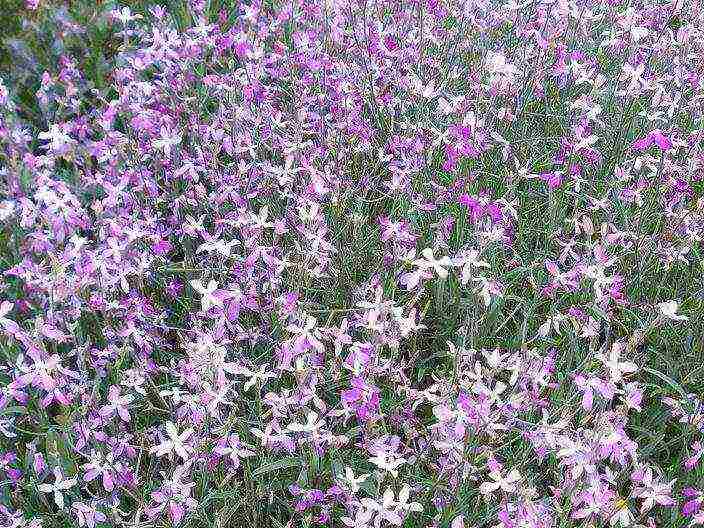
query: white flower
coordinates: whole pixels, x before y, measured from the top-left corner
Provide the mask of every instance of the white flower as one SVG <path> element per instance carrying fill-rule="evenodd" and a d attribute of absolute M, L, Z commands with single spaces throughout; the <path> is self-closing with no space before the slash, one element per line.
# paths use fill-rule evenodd
<path fill-rule="evenodd" d="M 450 526 L 450 528 L 465 528 L 464 519 L 463 515 L 458 515 L 452 522 Z"/>
<path fill-rule="evenodd" d="M 53 493 L 55 503 L 60 509 L 64 509 L 64 498 L 62 492 L 67 490 L 74 486 L 77 482 L 76 478 L 64 480 L 61 470 L 58 466 L 53 469 L 55 480 L 53 484 L 40 484 L 38 487 L 39 491 L 46 493 Z"/>
<path fill-rule="evenodd" d="M 679 308 L 679 303 L 675 300 L 671 300 L 657 304 L 658 308 L 662 315 L 669 319 L 676 321 L 685 321 L 689 318 L 683 315 L 678 315 L 677 312 Z"/>
<path fill-rule="evenodd" d="M 485 482 L 480 485 L 480 492 L 485 495 L 491 494 L 493 492 L 500 489 L 507 493 L 515 492 L 516 488 L 515 483 L 519 482 L 522 478 L 518 470 L 512 469 L 505 478 L 497 471 L 493 471 L 489 473 L 489 476 L 494 482 Z"/>
<path fill-rule="evenodd" d="M 185 443 L 189 437 L 193 434 L 194 430 L 190 428 L 180 434 L 173 422 L 168 421 L 165 425 L 165 428 L 169 438 L 157 446 L 152 447 L 149 452 L 156 454 L 157 457 L 161 457 L 174 451 L 178 456 L 182 458 L 184 462 L 188 460 L 190 456 L 189 451 L 193 451 L 190 446 L 185 445 Z"/>
<path fill-rule="evenodd" d="M 263 387 L 267 380 L 278 377 L 273 372 L 267 371 L 267 365 L 262 365 L 258 371 L 251 371 L 247 369 L 243 369 L 241 373 L 244 375 L 249 377 L 248 381 L 244 385 L 244 391 L 247 392 L 255 385 L 259 382 L 261 382 Z"/>
<path fill-rule="evenodd" d="M 410 333 L 427 328 L 426 325 L 416 323 L 416 310 L 414 307 L 409 313 L 408 317 L 403 317 L 402 315 L 395 320 L 399 326 L 399 330 L 401 337 L 407 337 Z"/>
<path fill-rule="evenodd" d="M 479 285 L 475 290 L 476 294 L 481 298 L 486 308 L 488 308 L 491 303 L 493 297 L 502 297 L 502 293 L 500 284 L 492 280 L 487 279 L 482 276 L 480 276 L 471 280 Z"/>
<path fill-rule="evenodd" d="M 55 152 L 60 153 L 66 150 L 74 144 L 76 143 L 64 130 L 62 126 L 55 124 L 53 124 L 49 130 L 38 134 L 39 139 L 46 140 L 50 143 L 48 147 L 45 147 Z"/>
<path fill-rule="evenodd" d="M 399 477 L 397 469 L 406 462 L 406 460 L 389 453 L 379 453 L 368 460 L 376 465 L 380 470 L 387 471 L 395 478 Z"/>
<path fill-rule="evenodd" d="M 352 494 L 356 494 L 360 489 L 360 485 L 367 480 L 370 475 L 368 474 L 362 474 L 355 478 L 354 472 L 351 467 L 346 467 L 345 471 L 345 475 L 339 477 L 348 487 Z"/>
<path fill-rule="evenodd" d="M 268 218 L 269 214 L 268 206 L 263 206 L 260 211 L 259 215 L 257 215 L 250 213 L 251 222 L 256 228 L 264 230 L 265 229 L 274 228 L 275 224 L 268 222 Z"/>
<path fill-rule="evenodd" d="M 426 248 L 421 252 L 424 258 L 413 261 L 413 264 L 423 269 L 433 269 L 442 280 L 448 277 L 448 271 L 446 268 L 453 266 L 452 260 L 446 256 L 440 259 L 436 259 L 432 248 Z"/>
<path fill-rule="evenodd" d="M 131 21 L 143 18 L 141 14 L 132 14 L 128 7 L 123 7 L 121 10 L 115 9 L 110 12 L 110 13 L 115 20 L 120 22 L 121 24 L 126 25 Z"/>
<path fill-rule="evenodd" d="M 607 358 L 603 353 L 597 356 L 609 370 L 611 379 L 614 383 L 618 383 L 623 380 L 623 376 L 634 372 L 638 371 L 638 367 L 634 362 L 620 360 L 620 354 L 625 345 L 617 342 L 612 345 L 611 352 Z"/>
<path fill-rule="evenodd" d="M 216 252 L 225 257 L 230 257 L 234 246 L 240 245 L 239 241 L 235 239 L 228 242 L 222 240 L 218 238 L 211 241 L 205 242 L 197 248 L 196 253 L 206 252 L 209 253 Z"/>
<path fill-rule="evenodd" d="M 15 209 L 15 203 L 9 199 L 4 201 L 0 202 L 0 221 L 5 221 L 14 213 Z"/>
<path fill-rule="evenodd" d="M 402 511 L 407 512 L 419 512 L 423 511 L 423 507 L 420 503 L 414 502 L 408 502 L 410 495 L 410 487 L 408 484 L 404 484 L 404 485 L 399 493 L 399 497 L 396 504 L 396 508 Z"/>
<path fill-rule="evenodd" d="M 208 310 L 213 306 L 222 306 L 223 304 L 222 300 L 213 295 L 217 289 L 218 285 L 215 280 L 210 280 L 206 286 L 204 286 L 202 281 L 198 280 L 191 280 L 190 283 L 193 288 L 201 295 L 201 303 L 202 311 L 206 312 Z"/>
<path fill-rule="evenodd" d="M 19 325 L 14 321 L 6 317 L 12 310 L 14 306 L 13 302 L 6 301 L 2 301 L 0 304 L 0 327 L 2 327 L 8 332 L 13 333 L 19 331 Z"/>
<path fill-rule="evenodd" d="M 324 422 L 320 420 L 317 413 L 311 411 L 307 413 L 307 418 L 305 424 L 294 422 L 288 425 L 287 429 L 293 432 L 300 432 L 311 433 L 316 431 L 321 428 L 324 424 Z"/>
<path fill-rule="evenodd" d="M 615 510 L 608 520 L 611 526 L 619 525 L 622 527 L 630 526 L 634 522 L 635 518 L 628 505 L 628 502 L 624 499 L 620 498 L 615 500 Z"/>
<path fill-rule="evenodd" d="M 152 143 L 155 148 L 162 149 L 166 157 L 170 157 L 172 147 L 173 147 L 181 143 L 182 139 L 182 136 L 173 132 L 162 126 L 160 131 L 161 137 Z"/>
<path fill-rule="evenodd" d="M 394 508 L 395 504 L 393 491 L 388 487 L 383 494 L 381 503 L 371 498 L 362 498 L 361 503 L 364 507 L 376 512 L 377 512 L 376 524 L 378 525 L 380 520 L 385 520 L 393 525 L 400 526 L 402 523 L 402 519 Z"/>

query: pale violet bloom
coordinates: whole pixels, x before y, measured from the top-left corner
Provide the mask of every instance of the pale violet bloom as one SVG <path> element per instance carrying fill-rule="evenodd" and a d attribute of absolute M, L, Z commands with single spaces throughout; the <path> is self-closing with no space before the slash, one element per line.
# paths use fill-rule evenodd
<path fill-rule="evenodd" d="M 188 460 L 193 449 L 185 443 L 195 430 L 190 428 L 179 434 L 175 424 L 169 420 L 165 425 L 168 438 L 158 445 L 151 448 L 149 452 L 155 454 L 158 458 L 173 452 L 177 454 L 184 462 Z"/>
<path fill-rule="evenodd" d="M 517 470 L 513 469 L 504 477 L 499 471 L 491 471 L 489 474 L 491 481 L 484 482 L 480 486 L 480 492 L 485 495 L 488 495 L 500 489 L 501 490 L 507 493 L 511 493 L 516 491 L 516 483 L 520 482 L 522 478 L 520 474 Z"/>
<path fill-rule="evenodd" d="M 44 493 L 53 493 L 54 502 L 60 509 L 64 509 L 64 498 L 63 493 L 75 485 L 77 482 L 77 478 L 68 479 L 64 479 L 60 467 L 54 467 L 53 472 L 55 479 L 52 484 L 45 483 L 38 486 L 38 490 Z"/>

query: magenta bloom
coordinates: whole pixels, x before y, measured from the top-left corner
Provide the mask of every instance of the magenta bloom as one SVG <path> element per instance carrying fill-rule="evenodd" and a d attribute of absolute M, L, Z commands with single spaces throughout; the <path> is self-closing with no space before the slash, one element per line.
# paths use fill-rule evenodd
<path fill-rule="evenodd" d="M 549 172 L 547 173 L 542 173 L 540 176 L 541 179 L 545 181 L 550 189 L 554 189 L 560 186 L 563 180 L 562 175 L 555 173 Z"/>
<path fill-rule="evenodd" d="M 646 150 L 652 146 L 655 145 L 663 151 L 667 151 L 673 147 L 673 141 L 657 129 L 652 131 L 642 138 L 635 141 L 632 146 L 632 149 L 638 151 L 642 151 Z"/>

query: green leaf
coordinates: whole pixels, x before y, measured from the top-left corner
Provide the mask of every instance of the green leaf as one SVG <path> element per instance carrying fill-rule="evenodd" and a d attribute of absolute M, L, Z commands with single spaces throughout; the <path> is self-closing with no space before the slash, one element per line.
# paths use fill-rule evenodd
<path fill-rule="evenodd" d="M 0 415 L 11 414 L 26 414 L 27 411 L 25 407 L 19 406 L 8 406 L 10 407 L 6 407 L 0 411 Z"/>
<path fill-rule="evenodd" d="M 687 396 L 685 390 L 676 382 L 669 377 L 662 373 L 656 370 L 644 366 L 643 370 L 657 377 L 669 385 L 679 393 L 683 396 Z"/>
<path fill-rule="evenodd" d="M 292 457 L 287 457 L 268 464 L 265 464 L 256 469 L 252 474 L 254 477 L 263 475 L 274 471 L 278 471 L 287 469 L 296 468 L 301 465 L 300 461 L 296 458 Z"/>

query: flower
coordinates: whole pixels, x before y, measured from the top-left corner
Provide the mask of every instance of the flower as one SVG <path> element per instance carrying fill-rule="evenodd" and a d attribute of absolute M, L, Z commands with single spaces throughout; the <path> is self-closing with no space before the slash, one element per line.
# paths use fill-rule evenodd
<path fill-rule="evenodd" d="M 188 460 L 193 449 L 185 443 L 194 432 L 192 428 L 187 429 L 183 432 L 179 434 L 175 424 L 168 420 L 165 425 L 165 429 L 169 438 L 165 440 L 159 445 L 151 447 L 149 451 L 159 457 L 175 452 L 184 462 Z"/>
<path fill-rule="evenodd" d="M 349 489 L 352 494 L 356 494 L 360 489 L 360 484 L 364 482 L 369 478 L 370 474 L 362 474 L 357 477 L 355 477 L 353 469 L 349 467 L 345 467 L 345 475 L 339 477 Z"/>
<path fill-rule="evenodd" d="M 117 21 L 126 26 L 130 22 L 134 20 L 143 19 L 142 15 L 136 14 L 132 14 L 128 6 L 121 9 L 115 9 L 110 12 L 113 19 Z"/>
<path fill-rule="evenodd" d="M 233 469 L 237 469 L 240 465 L 240 459 L 249 457 L 254 455 L 255 453 L 246 447 L 240 440 L 237 434 L 233 433 L 227 437 L 220 440 L 217 446 L 215 447 L 214 452 L 220 456 L 227 456 L 232 463 Z"/>
<path fill-rule="evenodd" d="M 463 515 L 458 515 L 458 516 L 454 518 L 450 525 L 450 528 L 465 528 L 464 517 Z"/>
<path fill-rule="evenodd" d="M 131 395 L 121 395 L 120 386 L 112 385 L 109 390 L 108 399 L 109 403 L 103 406 L 99 411 L 100 415 L 106 418 L 116 414 L 118 414 L 123 421 L 128 422 L 130 421 L 130 415 L 128 411 L 128 406 L 135 398 Z"/>
<path fill-rule="evenodd" d="M 640 510 L 641 514 L 649 511 L 656 504 L 663 506 L 670 507 L 674 506 L 676 502 L 672 497 L 672 490 L 675 480 L 673 480 L 668 483 L 664 483 L 654 478 L 652 468 L 648 467 L 643 471 L 640 479 L 638 479 L 640 485 L 633 490 L 633 496 L 645 499 L 641 506 Z"/>
<path fill-rule="evenodd" d="M 90 482 L 95 479 L 98 475 L 102 475 L 102 481 L 104 489 L 109 492 L 114 489 L 113 468 L 114 456 L 112 453 L 108 453 L 104 459 L 100 453 L 93 451 L 91 455 L 91 460 L 82 466 L 82 467 L 86 472 L 83 477 L 86 482 Z"/>
<path fill-rule="evenodd" d="M 513 469 L 505 477 L 498 471 L 492 471 L 488 474 L 492 481 L 485 482 L 480 485 L 480 492 L 485 495 L 488 495 L 499 489 L 507 493 L 513 493 L 516 489 L 515 484 L 523 479 L 517 470 Z"/>
<path fill-rule="evenodd" d="M 81 527 L 85 526 L 89 528 L 95 528 L 97 522 L 104 522 L 108 519 L 105 514 L 97 509 L 79 501 L 77 501 L 72 504 L 72 508 L 75 512 L 78 523 Z"/>
<path fill-rule="evenodd" d="M 311 411 L 307 413 L 306 418 L 306 423 L 302 424 L 297 422 L 293 422 L 287 426 L 288 430 L 293 432 L 314 433 L 324 425 L 324 421 L 320 420 L 317 413 Z"/>
<path fill-rule="evenodd" d="M 489 263 L 479 258 L 480 252 L 475 249 L 471 249 L 462 255 L 452 259 L 453 265 L 457 266 L 461 266 L 460 282 L 465 285 L 473 279 L 473 269 L 484 268 L 489 268 L 491 267 Z"/>
<path fill-rule="evenodd" d="M 699 441 L 692 443 L 693 454 L 690 457 L 686 459 L 685 464 L 686 469 L 690 471 L 696 467 L 704 453 L 704 444 Z"/>
<path fill-rule="evenodd" d="M 679 307 L 679 302 L 675 300 L 670 300 L 668 301 L 659 303 L 657 306 L 661 314 L 665 317 L 672 320 L 677 321 L 685 321 L 689 318 L 683 315 L 677 314 Z"/>
<path fill-rule="evenodd" d="M 604 353 L 599 353 L 597 356 L 608 370 L 612 383 L 620 383 L 623 379 L 624 376 L 638 371 L 639 367 L 635 363 L 628 361 L 621 361 L 620 354 L 625 347 L 626 346 L 622 343 L 617 342 L 612 345 L 608 358 Z"/>
<path fill-rule="evenodd" d="M 197 505 L 196 500 L 191 496 L 192 490 L 195 486 L 195 482 L 183 482 L 189 469 L 189 465 L 183 465 L 176 468 L 171 479 L 165 481 L 161 488 L 151 493 L 151 497 L 154 503 L 145 510 L 149 517 L 154 517 L 166 510 L 173 524 L 178 525 L 183 519 L 186 512 L 194 509 Z"/>
<path fill-rule="evenodd" d="M 217 290 L 218 285 L 216 281 L 211 279 L 206 286 L 199 280 L 191 280 L 190 283 L 194 290 L 201 295 L 201 308 L 204 313 L 214 306 L 223 306 L 223 300 L 214 294 Z"/>
<path fill-rule="evenodd" d="M 447 278 L 449 270 L 445 269 L 454 265 L 452 260 L 446 256 L 440 259 L 436 259 L 432 248 L 425 248 L 421 253 L 424 258 L 415 260 L 414 259 L 413 264 L 424 270 L 431 269 L 442 279 Z"/>
<path fill-rule="evenodd" d="M 372 518 L 374 514 L 374 510 L 370 509 L 366 509 L 360 506 L 356 511 L 354 519 L 350 517 L 346 516 L 341 517 L 341 522 L 346 526 L 353 528 L 369 528 Z"/>
<path fill-rule="evenodd" d="M 52 484 L 41 484 L 38 486 L 38 490 L 44 493 L 53 493 L 54 502 L 60 509 L 64 509 L 64 498 L 63 493 L 78 483 L 76 478 L 68 479 L 64 479 L 60 467 L 54 467 L 53 472 L 55 479 Z"/>
<path fill-rule="evenodd" d="M 400 492 L 399 493 L 399 497 L 396 503 L 396 508 L 404 512 L 419 512 L 423 511 L 423 507 L 420 503 L 414 502 L 408 502 L 410 495 L 410 487 L 408 484 L 404 484 Z"/>
<path fill-rule="evenodd" d="M 181 143 L 182 139 L 182 136 L 170 130 L 162 125 L 159 139 L 153 141 L 154 148 L 163 150 L 166 157 L 170 157 L 172 148 Z"/>
<path fill-rule="evenodd" d="M 622 527 L 626 527 L 631 525 L 635 519 L 633 514 L 628 505 L 628 501 L 622 498 L 616 498 L 613 502 L 613 509 L 609 518 L 609 524 L 612 526 L 619 525 Z"/>
<path fill-rule="evenodd" d="M 398 478 L 398 473 L 397 469 L 405 463 L 406 463 L 406 458 L 398 457 L 393 454 L 389 453 L 380 452 L 368 460 L 383 471 L 389 472 L 394 478 Z"/>
<path fill-rule="evenodd" d="M 377 500 L 366 497 L 360 501 L 364 507 L 372 511 L 376 512 L 376 525 L 377 525 L 384 520 L 396 526 L 400 526 L 402 523 L 402 518 L 395 509 L 395 503 L 393 490 L 391 488 L 387 488 L 382 497 L 382 501 L 378 502 Z"/>

